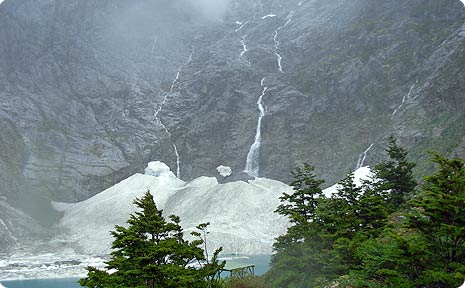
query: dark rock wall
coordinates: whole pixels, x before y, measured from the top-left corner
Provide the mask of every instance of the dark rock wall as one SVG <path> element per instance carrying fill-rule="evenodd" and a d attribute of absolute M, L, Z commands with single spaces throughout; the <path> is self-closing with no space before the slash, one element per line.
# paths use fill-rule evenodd
<path fill-rule="evenodd" d="M 267 111 L 262 123 L 262 143 L 260 153 L 260 176 L 289 181 L 289 171 L 295 164 L 305 161 L 315 165 L 318 173 L 332 183 L 355 167 L 360 154 L 373 143 L 365 164 L 373 163 L 382 157 L 383 144 L 387 136 L 394 134 L 411 149 L 413 158 L 427 163 L 423 151 L 432 148 L 446 154 L 464 156 L 465 84 L 464 7 L 456 0 L 371 1 L 367 0 L 303 1 L 230 1 L 227 11 L 213 13 L 193 8 L 186 1 L 6 0 L 0 7 L 0 117 L 5 120 L 1 127 L 2 136 L 14 132 L 15 152 L 2 157 L 2 171 L 15 171 L 1 176 L 7 183 L 22 179 L 25 189 L 11 184 L 0 192 L 10 199 L 24 198 L 32 194 L 43 200 L 40 208 L 23 207 L 32 214 L 49 209 L 47 200 L 76 201 L 85 199 L 136 172 L 140 172 L 149 160 L 162 160 L 176 171 L 175 145 L 180 153 L 181 177 L 186 180 L 202 175 L 214 175 L 216 166 L 229 165 L 238 174 L 244 169 L 247 153 L 254 140 L 258 116 L 257 100 L 263 89 L 260 84 L 262 78 L 268 89 L 262 101 Z M 153 114 L 161 106 L 158 118 L 170 132 L 171 138 Z M 279 70 L 276 53 L 282 56 L 282 74 Z M 249 22 L 239 30 L 236 21 Z M 248 49 L 242 56 L 242 38 Z M 428 170 L 428 164 L 421 164 L 419 169 Z M 262 19 L 268 13 L 277 16 Z"/>

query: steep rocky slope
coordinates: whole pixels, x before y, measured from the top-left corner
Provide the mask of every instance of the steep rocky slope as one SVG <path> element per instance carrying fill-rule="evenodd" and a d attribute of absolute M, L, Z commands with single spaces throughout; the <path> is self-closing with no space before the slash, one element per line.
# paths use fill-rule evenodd
<path fill-rule="evenodd" d="M 14 125 L 10 122 L 0 118 L 0 129 L 1 133 L 0 138 L 0 254 L 6 252 L 12 248 L 30 244 L 33 238 L 44 235 L 44 231 L 37 222 L 24 212 L 12 206 L 13 205 L 25 208 L 33 208 L 26 204 L 28 199 L 22 199 L 18 191 L 23 189 L 23 182 L 24 178 L 21 174 L 22 165 L 24 164 L 24 153 L 25 145 Z"/>
<path fill-rule="evenodd" d="M 257 103 L 260 96 L 263 110 L 258 151 L 259 175 L 287 181 L 290 169 L 298 162 L 305 161 L 315 165 L 319 174 L 332 183 L 347 171 L 379 159 L 385 138 L 393 133 L 411 149 L 414 158 L 424 162 L 423 150 L 432 148 L 450 155 L 465 156 L 465 140 L 463 128 L 465 121 L 465 27 L 465 11 L 459 0 L 391 0 L 379 2 L 364 0 L 299 0 L 214 1 L 215 6 L 184 0 L 171 1 L 77 0 L 6 0 L 0 7 L 0 110 L 2 139 L 12 140 L 12 153 L 1 154 L 2 177 L 9 186 L 1 191 L 11 205 L 22 208 L 45 222 L 56 216 L 47 214 L 49 200 L 74 202 L 86 199 L 136 172 L 141 172 L 149 160 L 164 161 L 186 181 L 201 175 L 214 175 L 216 167 L 222 164 L 231 166 L 236 173 L 230 179 L 242 179 L 248 153 L 257 136 L 257 125 L 260 113 Z M 427 164 L 421 162 L 420 169 L 427 170 Z"/>

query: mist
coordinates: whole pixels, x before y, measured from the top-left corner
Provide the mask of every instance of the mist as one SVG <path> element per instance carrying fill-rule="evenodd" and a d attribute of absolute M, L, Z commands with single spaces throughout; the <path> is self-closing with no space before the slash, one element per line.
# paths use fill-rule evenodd
<path fill-rule="evenodd" d="M 227 11 L 230 0 L 181 0 L 190 8 L 192 8 L 192 11 L 197 14 L 210 20 L 216 21 L 221 20 Z"/>

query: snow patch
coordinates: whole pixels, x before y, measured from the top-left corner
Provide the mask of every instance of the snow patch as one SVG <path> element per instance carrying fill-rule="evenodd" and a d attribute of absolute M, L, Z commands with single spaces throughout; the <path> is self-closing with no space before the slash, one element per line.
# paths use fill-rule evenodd
<path fill-rule="evenodd" d="M 216 169 L 221 176 L 223 177 L 227 177 L 231 175 L 232 173 L 232 169 L 230 167 L 221 165 L 222 166 L 218 166 Z"/>
<path fill-rule="evenodd" d="M 368 165 L 364 167 L 361 167 L 354 171 L 354 182 L 357 187 L 361 186 L 365 180 L 368 180 L 372 178 L 372 174 L 371 170 Z M 323 190 L 323 192 L 326 197 L 330 197 L 337 192 L 337 189 L 341 186 L 338 184 L 336 184 Z"/>

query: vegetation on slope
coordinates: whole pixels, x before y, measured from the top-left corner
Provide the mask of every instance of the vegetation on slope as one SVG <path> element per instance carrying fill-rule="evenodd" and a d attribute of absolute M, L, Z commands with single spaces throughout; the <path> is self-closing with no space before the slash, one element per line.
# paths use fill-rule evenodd
<path fill-rule="evenodd" d="M 80 285 L 93 288 L 130 287 L 162 287 L 166 288 L 173 287 L 218 287 L 219 283 L 217 278 L 215 277 L 224 264 L 217 261 L 217 257 L 221 249 L 215 251 L 212 258 L 208 259 L 204 249 L 206 241 L 207 229 L 208 224 L 201 224 L 196 227 L 201 231 L 191 233 L 199 239 L 190 242 L 183 239 L 183 231 L 180 225 L 180 218 L 174 215 L 169 216 L 170 221 L 166 221 L 162 214 L 163 210 L 158 209 L 151 194 L 147 192 L 141 199 L 135 199 L 134 204 L 141 210 L 131 215 L 128 221 L 128 227 L 116 226 L 116 230 L 111 232 L 115 239 L 112 246 L 111 257 L 105 270 L 100 270 L 93 267 L 87 267 L 88 273 L 87 277 L 79 281 Z M 192 267 L 191 263 L 198 263 L 201 267 Z"/>
<path fill-rule="evenodd" d="M 448 159 L 432 152 L 432 160 L 439 167 L 433 175 L 425 177 L 422 185 L 418 188 L 412 175 L 414 164 L 406 160 L 407 152 L 397 145 L 395 139 L 391 139 L 387 149 L 390 159 L 375 165 L 372 178 L 360 187 L 355 186 L 352 172 L 340 182 L 338 192 L 329 198 L 324 196 L 320 187 L 321 181 L 313 173 L 312 167 L 308 165 L 296 169 L 294 173 L 295 180 L 292 184 L 296 192 L 292 195 L 283 194 L 283 203 L 276 212 L 288 217 L 293 224 L 285 235 L 278 238 L 274 246 L 277 253 L 273 256 L 271 269 L 266 276 L 268 287 L 327 287 L 332 285 L 339 287 L 458 287 L 465 278 L 465 163 L 460 159 Z"/>
<path fill-rule="evenodd" d="M 310 287 L 416 287 L 437 288 L 458 287 L 465 278 L 465 162 L 460 159 L 448 159 L 432 152 L 432 162 L 437 165 L 437 171 L 432 175 L 424 177 L 423 183 L 418 187 L 413 175 L 415 164 L 406 160 L 407 152 L 391 137 L 387 151 L 390 158 L 374 166 L 372 177 L 360 186 L 355 185 L 353 172 L 340 182 L 337 192 L 330 197 L 325 196 L 320 186 L 325 182 L 317 177 L 312 166 L 305 164 L 293 170 L 293 194 L 284 193 L 281 198 L 282 204 L 277 207 L 276 212 L 289 218 L 291 224 L 286 234 L 277 238 L 274 247 L 276 253 L 272 258 L 271 268 L 264 276 L 241 279 L 219 279 L 215 277 L 224 265 L 217 262 L 218 249 L 210 262 L 206 256 L 204 248 L 207 224 L 199 224 L 200 233 L 193 232 L 200 239 L 192 242 L 184 241 L 179 218 L 173 215 L 168 223 L 157 208 L 150 193 L 134 202 L 142 210 L 130 216 L 128 228 L 115 226 L 112 257 L 107 263 L 107 268 L 114 273 L 89 267 L 88 277 L 80 280 L 80 284 L 87 287 Z M 194 261 L 204 264 L 197 269 L 187 266 Z"/>

